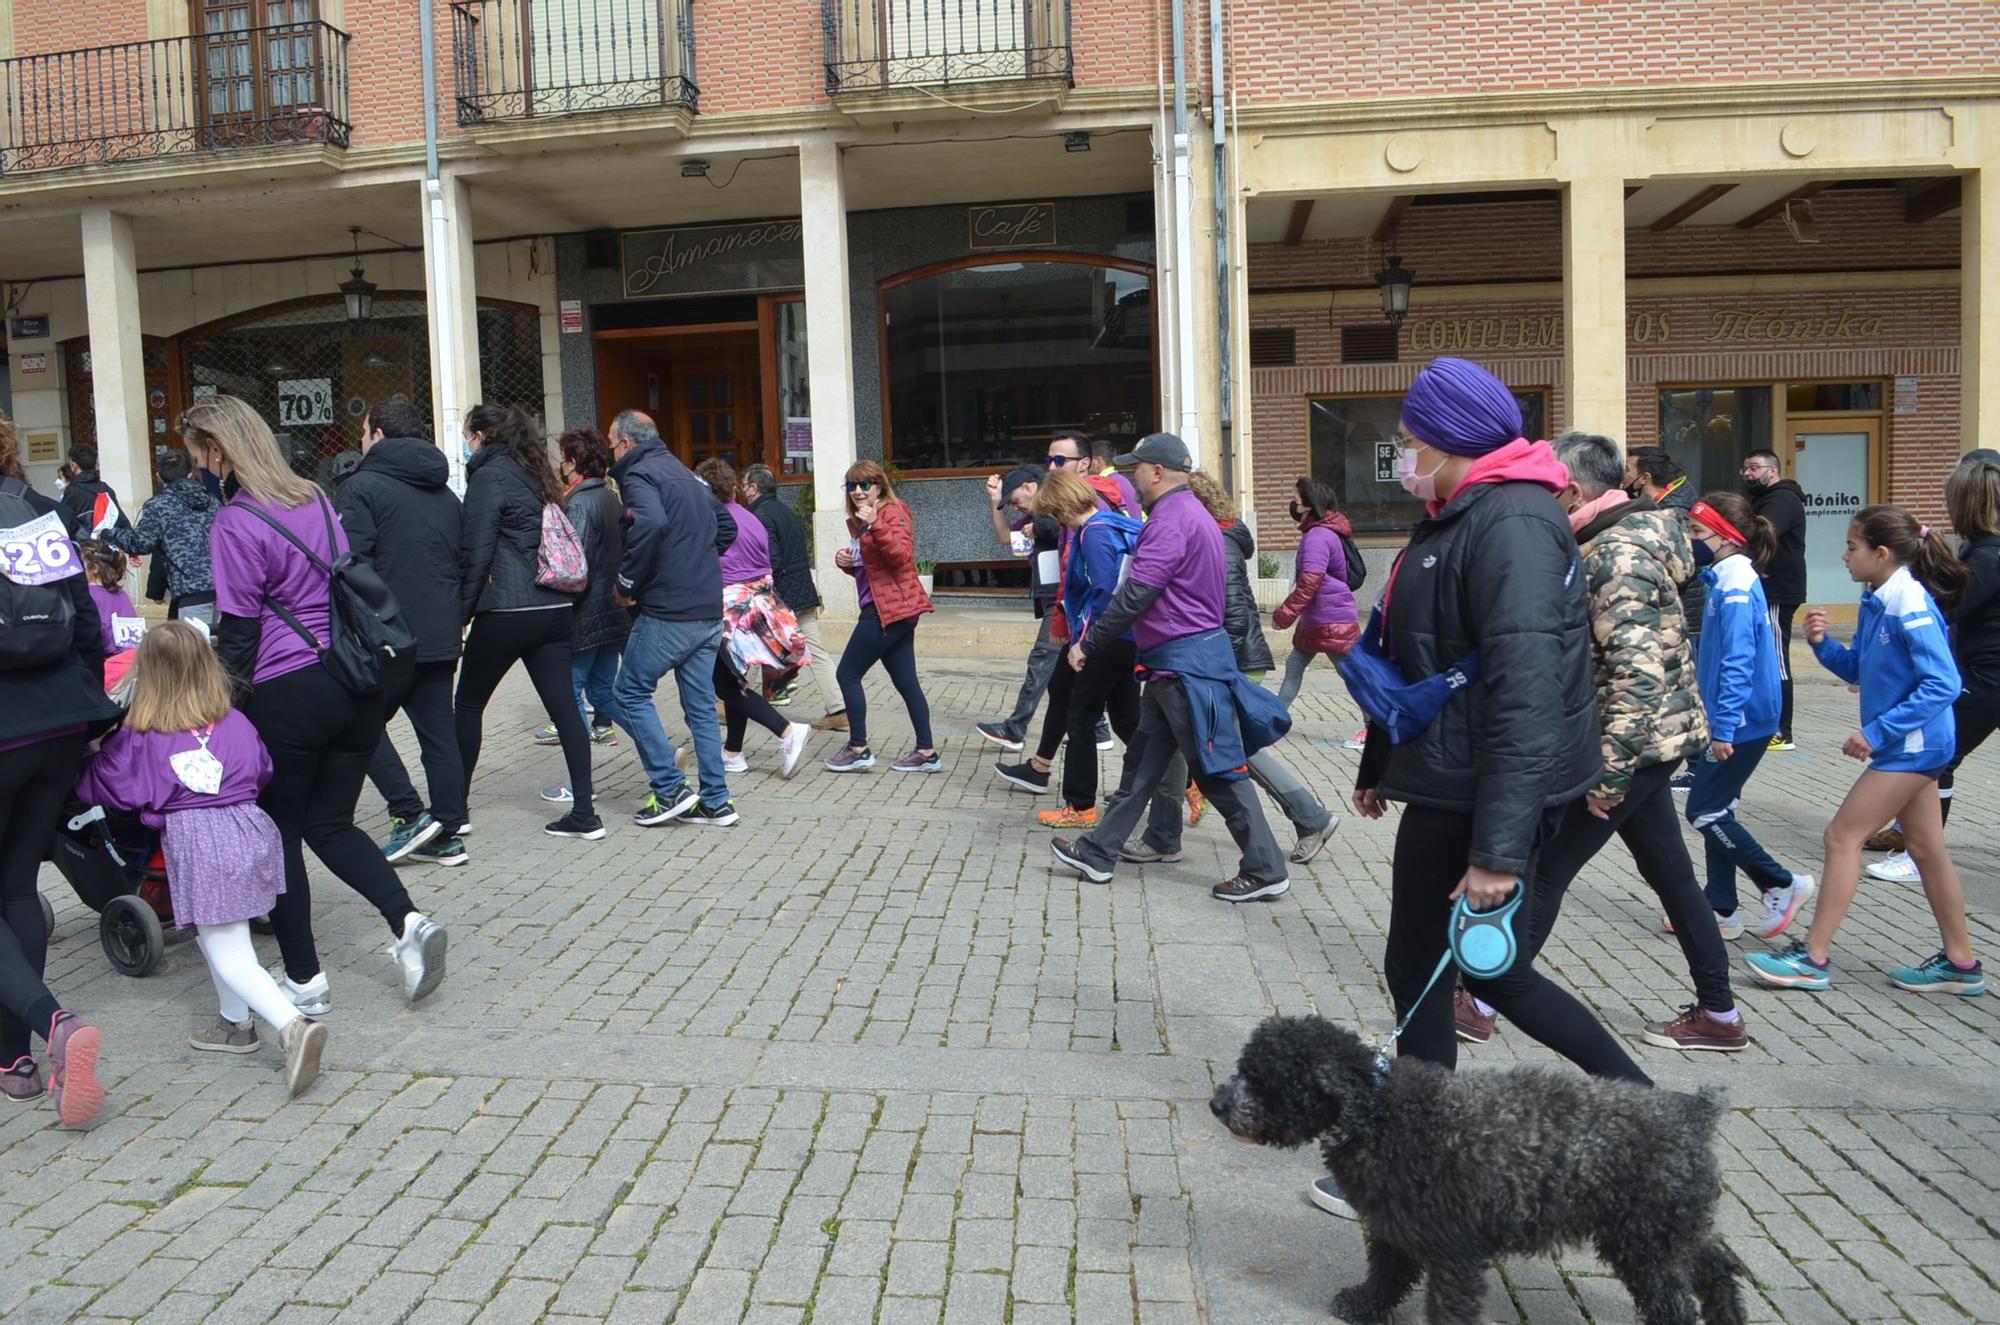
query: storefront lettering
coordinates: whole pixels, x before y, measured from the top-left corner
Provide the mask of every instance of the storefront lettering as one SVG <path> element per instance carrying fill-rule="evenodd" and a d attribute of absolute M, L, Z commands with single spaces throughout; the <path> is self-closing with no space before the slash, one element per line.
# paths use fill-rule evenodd
<path fill-rule="evenodd" d="M 1414 352 L 1451 353 L 1478 350 L 1523 349 L 1555 349 L 1561 346 L 1562 328 L 1560 316 L 1494 318 L 1430 319 L 1411 323 L 1410 347 Z"/>
<path fill-rule="evenodd" d="M 968 208 L 969 247 L 976 249 L 994 249 L 1053 245 L 1056 241 L 1054 204 L 1050 203 L 1019 204 L 978 206 Z"/>
<path fill-rule="evenodd" d="M 1833 313 L 1789 314 L 1754 308 L 1723 308 L 1710 315 L 1707 343 L 1830 342 L 1875 340 L 1882 335 L 1883 317 L 1865 316 L 1844 307 Z M 1449 354 L 1473 351 L 1559 350 L 1563 343 L 1562 319 L 1556 315 L 1417 320 L 1409 324 L 1409 347 L 1415 353 Z M 1629 342 L 1636 345 L 1665 345 L 1674 339 L 1673 315 L 1665 310 L 1635 313 L 1628 322 Z"/>
<path fill-rule="evenodd" d="M 734 255 L 802 259 L 802 223 L 796 220 L 780 220 L 744 225 L 633 232 L 622 236 L 625 292 L 628 298 L 667 292 L 674 278 L 703 264 Z"/>
<path fill-rule="evenodd" d="M 1761 309 L 1721 309 L 1712 315 L 1708 342 L 1813 341 L 1872 340 L 1880 336 L 1883 319 L 1879 317 L 1861 317 L 1844 307 L 1836 314 L 1786 317 Z"/>

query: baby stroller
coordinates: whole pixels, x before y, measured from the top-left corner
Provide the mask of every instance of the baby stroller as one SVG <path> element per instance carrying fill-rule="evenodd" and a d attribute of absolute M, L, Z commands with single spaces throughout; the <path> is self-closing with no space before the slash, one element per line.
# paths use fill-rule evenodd
<path fill-rule="evenodd" d="M 157 834 L 143 825 L 137 817 L 71 802 L 55 836 L 50 856 L 79 899 L 99 915 L 100 942 L 114 969 L 132 978 L 146 975 L 158 965 L 166 945 L 167 927 L 172 924 L 171 900 Z M 43 899 L 45 918 L 52 920 L 52 910 Z"/>

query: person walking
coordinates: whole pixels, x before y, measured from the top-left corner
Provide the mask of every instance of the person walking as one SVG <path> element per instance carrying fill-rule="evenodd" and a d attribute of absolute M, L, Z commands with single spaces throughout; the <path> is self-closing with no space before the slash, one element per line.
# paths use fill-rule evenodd
<path fill-rule="evenodd" d="M 737 537 L 721 556 L 724 634 L 715 665 L 715 683 L 724 708 L 726 727 L 722 755 L 726 774 L 749 771 L 743 748 L 749 722 L 754 721 L 780 739 L 782 777 L 792 777 L 802 757 L 812 728 L 802 723 L 787 723 L 760 691 L 749 683 L 751 668 L 772 673 L 795 671 L 808 656 L 794 617 L 774 595 L 768 535 L 762 523 L 737 501 L 738 481 L 734 467 L 721 457 L 710 457 L 696 469 L 734 525 Z"/>
<path fill-rule="evenodd" d="M 466 788 L 470 788 L 481 749 L 484 710 L 503 677 L 518 662 L 523 664 L 543 708 L 559 733 L 572 792 L 572 809 L 543 828 L 551 836 L 588 840 L 602 840 L 606 831 L 593 806 L 589 739 L 571 685 L 571 645 L 576 595 L 544 587 L 538 580 L 547 508 L 560 508 L 562 494 L 540 426 L 520 409 L 481 404 L 468 411 L 464 423 L 469 450 L 460 556 L 460 610 L 470 621 L 454 705 L 457 738 Z"/>
<path fill-rule="evenodd" d="M 175 448 L 162 454 L 155 465 L 162 488 L 143 505 L 137 525 L 121 527 L 114 523 L 103 531 L 101 539 L 129 554 L 155 557 L 154 571 L 164 567 L 170 619 L 195 618 L 212 630 L 215 620 L 213 580 L 210 565 L 209 532 L 221 500 L 190 476 L 193 465 L 187 452 Z"/>
<path fill-rule="evenodd" d="M 70 511 L 83 538 L 97 538 L 111 528 L 130 528 L 115 492 L 99 473 L 97 447 L 86 443 L 77 443 L 70 447 L 57 480 L 62 502 Z"/>
<path fill-rule="evenodd" d="M 1795 615 L 1805 601 L 1807 589 L 1806 546 L 1806 517 L 1803 491 L 1797 482 L 1784 478 L 1775 452 L 1760 449 L 1746 456 L 1740 474 L 1755 515 L 1771 523 L 1777 538 L 1777 548 L 1761 573 L 1766 598 L 1772 612 L 1779 650 L 1781 699 L 1780 724 L 1770 743 L 1772 752 L 1787 752 L 1797 749 L 1793 737 L 1794 682 L 1791 667 L 1791 649 Z"/>
<path fill-rule="evenodd" d="M 350 550 L 332 506 L 316 486 L 291 471 L 268 425 L 245 400 L 219 395 L 193 405 L 181 416 L 180 431 L 193 446 L 203 447 L 232 495 L 210 529 L 218 614 L 215 645 L 225 671 L 237 687 L 236 706 L 250 721 L 272 760 L 273 772 L 257 803 L 278 827 L 284 851 L 285 887 L 270 913 L 286 971 L 280 985 L 303 1014 L 318 1018 L 331 1009 L 331 989 L 316 948 L 303 850 L 309 845 L 325 867 L 374 905 L 396 940 L 389 951 L 397 964 L 406 1001 L 413 1004 L 432 993 L 445 978 L 448 940 L 446 929 L 419 911 L 381 850 L 353 823 L 359 792 L 384 728 L 382 693 L 354 694 L 321 661 L 332 623 L 329 568 Z"/>
<path fill-rule="evenodd" d="M 1661 446 L 1638 447 L 1627 453 L 1627 488 L 1629 495 L 1653 501 L 1660 508 L 1674 511 L 1691 537 L 1689 512 L 1697 498 L 1697 491 L 1683 467 Z M 1688 623 L 1690 648 L 1698 655 L 1700 636 L 1705 618 L 1705 585 L 1698 575 L 1682 586 L 1683 619 Z"/>
<path fill-rule="evenodd" d="M 779 600 L 791 611 L 806 642 L 810 661 L 804 670 L 809 673 L 820 698 L 822 715 L 810 725 L 817 731 L 846 731 L 845 710 L 820 622 L 822 601 L 812 574 L 812 562 L 803 525 L 778 493 L 777 479 L 767 466 L 753 463 L 741 475 L 741 503 L 763 524 L 771 557 L 773 586 Z"/>
<path fill-rule="evenodd" d="M 622 504 L 606 480 L 612 460 L 609 442 L 593 427 L 568 428 L 558 439 L 559 473 L 565 484 L 564 508 L 584 554 L 589 581 L 577 604 L 571 643 L 571 685 L 580 712 L 588 712 L 590 741 L 599 747 L 616 745 L 616 706 L 615 685 L 631 623 L 629 615 L 616 599 L 616 575 L 623 551 Z M 570 785 L 565 781 L 543 791 L 543 798 L 560 804 L 574 799 Z M 535 735 L 537 745 L 560 744 L 560 734 L 552 723 Z"/>
<path fill-rule="evenodd" d="M 703 482 L 666 449 L 650 416 L 628 409 L 617 416 L 608 436 L 615 460 L 610 472 L 623 500 L 624 544 L 615 588 L 620 601 L 636 610 L 614 691 L 618 721 L 632 739 L 651 789 L 633 816 L 640 826 L 657 826 L 679 818 L 704 826 L 727 827 L 739 822 L 723 769 L 714 669 L 723 629 L 720 555 L 737 537 L 734 522 Z M 672 670 L 698 765 L 698 790 L 676 767 L 675 750 L 660 721 L 654 698 L 662 677 Z"/>
<path fill-rule="evenodd" d="M 835 553 L 835 565 L 854 578 L 861 613 L 836 669 L 850 721 L 847 743 L 824 763 L 833 772 L 850 774 L 877 763 L 866 736 L 867 706 L 861 678 L 879 662 L 902 698 L 914 729 L 915 747 L 889 765 L 893 771 L 931 774 L 942 771 L 942 762 L 933 742 L 928 702 L 917 673 L 914 637 L 919 618 L 935 610 L 916 573 L 914 522 L 909 509 L 878 462 L 863 459 L 850 466 L 844 477 L 849 544 Z"/>
<path fill-rule="evenodd" d="M 1212 896 L 1231 903 L 1275 898 L 1290 888 L 1285 862 L 1243 771 L 1243 762 L 1284 730 L 1275 697 L 1249 684 L 1237 668 L 1233 645 L 1224 631 L 1229 553 L 1217 522 L 1188 486 L 1192 460 L 1184 441 L 1171 434 L 1156 432 L 1116 461 L 1133 467 L 1133 483 L 1149 513 L 1121 587 L 1069 650 L 1069 664 L 1079 670 L 1131 630 L 1139 667 L 1147 669 L 1138 728 L 1126 751 L 1128 794 L 1109 802 L 1097 826 L 1081 838 L 1051 840 L 1052 855 L 1092 883 L 1110 883 L 1126 842 L 1177 754 L 1185 759 L 1197 785 L 1221 814 L 1242 855 L 1237 874 L 1211 888 Z"/>
<path fill-rule="evenodd" d="M 1876 505 L 1860 510 L 1848 527 L 1844 559 L 1851 578 L 1865 586 L 1851 646 L 1829 637 L 1826 610 L 1817 607 L 1806 614 L 1806 636 L 1821 664 L 1845 683 L 1859 686 L 1862 726 L 1843 743 L 1842 754 L 1868 763 L 1825 831 L 1825 885 L 1806 937 L 1779 951 L 1747 955 L 1751 975 L 1764 986 L 1820 991 L 1830 987 L 1831 945 L 1857 894 L 1862 840 L 1891 816 L 1900 822 L 1942 941 L 1938 952 L 1910 966 L 1889 970 L 1889 981 L 1902 991 L 1977 996 L 1987 990 L 1982 967 L 1971 945 L 1961 882 L 1945 845 L 1937 779 L 1955 756 L 1953 703 L 1964 688 L 1929 584 L 1955 603 L 1971 579 L 1967 567 L 1953 555 L 1943 536 L 1894 506 Z"/>
<path fill-rule="evenodd" d="M 124 587 L 130 567 L 125 554 L 106 541 L 94 540 L 82 543 L 79 548 L 100 622 L 103 650 L 107 660 L 117 659 L 135 649 L 148 627 Z M 129 663 L 129 655 L 122 660 L 116 674 L 108 677 L 109 684 L 115 686 L 122 675 L 122 666 Z"/>
<path fill-rule="evenodd" d="M 95 1068 L 103 1045 L 99 1029 L 63 1005 L 44 981 L 49 935 L 37 888 L 39 869 L 77 779 L 87 742 L 117 720 L 120 710 L 105 694 L 103 637 L 76 545 L 78 526 L 70 508 L 29 488 L 22 470 L 17 430 L 10 419 L 0 413 L 0 530 L 22 530 L 54 549 L 43 563 L 44 574 L 27 575 L 8 566 L 0 590 L 10 610 L 25 609 L 51 617 L 51 629 L 9 631 L 0 648 L 7 656 L 0 670 L 0 1096 L 21 1104 L 49 1096 L 64 1126 L 83 1127 L 99 1113 L 105 1096 Z M 32 1035 L 43 1039 L 45 1059 L 32 1057 Z M 58 621 L 67 606 L 67 629 Z"/>
<path fill-rule="evenodd" d="M 1307 667 L 1315 657 L 1324 656 L 1335 663 L 1351 649 L 1360 632 L 1356 601 L 1348 581 L 1353 550 L 1351 522 L 1337 508 L 1336 495 L 1330 485 L 1307 476 L 1300 476 L 1288 512 L 1300 531 L 1300 544 L 1296 554 L 1294 587 L 1273 615 L 1273 624 L 1281 629 L 1294 626 L 1293 643 L 1278 697 L 1289 707 L 1299 694 Z"/>
<path fill-rule="evenodd" d="M 429 439 L 423 416 L 412 402 L 398 395 L 374 404 L 362 419 L 360 464 L 335 492 L 335 506 L 353 555 L 368 559 L 395 596 L 416 638 L 413 652 L 388 661 L 383 672 L 384 731 L 368 767 L 369 779 L 386 801 L 392 830 L 382 849 L 387 860 L 459 866 L 469 857 L 457 830 L 466 820 L 466 787 L 453 706 L 453 683 L 460 653 L 463 622 L 458 565 L 463 525 L 460 499 L 449 489 L 446 458 Z M 429 808 L 418 793 L 385 727 L 400 712 L 406 714 L 416 736 L 430 796 Z"/>
<path fill-rule="evenodd" d="M 1738 938 L 1747 926 L 1738 912 L 1736 873 L 1740 867 L 1760 889 L 1762 905 L 1753 925 L 1758 938 L 1771 938 L 1785 930 L 1817 889 L 1814 878 L 1782 867 L 1737 819 L 1735 812 L 1744 788 L 1768 750 L 1780 712 L 1779 671 L 1774 629 L 1756 569 L 1773 553 L 1776 539 L 1769 522 L 1755 516 L 1747 500 L 1729 491 L 1708 494 L 1692 508 L 1696 561 L 1710 563 L 1705 571 L 1707 624 L 1700 642 L 1697 683 L 1705 708 L 1710 738 L 1707 754 L 1696 767 L 1684 810 L 1687 820 L 1704 838 L 1708 880 L 1705 892 L 1725 939 Z"/>

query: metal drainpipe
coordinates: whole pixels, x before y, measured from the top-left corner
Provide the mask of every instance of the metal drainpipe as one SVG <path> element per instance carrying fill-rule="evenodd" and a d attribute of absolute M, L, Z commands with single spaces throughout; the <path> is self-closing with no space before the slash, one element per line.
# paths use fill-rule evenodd
<path fill-rule="evenodd" d="M 438 92 L 437 85 L 435 7 L 433 0 L 419 0 L 423 77 L 426 165 L 424 186 L 428 231 L 426 248 L 427 300 L 435 303 L 442 287 L 449 287 L 445 273 L 453 262 L 451 238 L 441 183 L 438 149 Z M 465 470 L 462 447 L 457 444 L 465 405 L 457 398 L 455 300 L 432 312 L 436 333 L 436 354 L 431 370 L 437 377 L 439 416 L 435 422 L 434 437 L 448 460 L 448 485 L 461 496 L 465 488 Z"/>
<path fill-rule="evenodd" d="M 1223 76 L 1223 23 L 1222 0 L 1210 0 L 1211 94 L 1211 115 L 1213 122 L 1213 161 L 1220 390 L 1219 397 L 1220 463 L 1221 477 L 1226 489 L 1234 493 L 1236 486 L 1233 457 L 1232 380 L 1228 204 L 1225 135 L 1227 101 Z"/>
<path fill-rule="evenodd" d="M 1176 284 L 1176 321 L 1178 325 L 1178 351 L 1177 394 L 1180 405 L 1180 435 L 1198 460 L 1201 454 L 1199 417 L 1194 386 L 1196 374 L 1195 338 L 1192 333 L 1193 268 L 1191 246 L 1192 179 L 1188 122 L 1185 28 L 1183 10 L 1184 0 L 1171 0 L 1174 86 L 1173 160 L 1175 182 Z"/>

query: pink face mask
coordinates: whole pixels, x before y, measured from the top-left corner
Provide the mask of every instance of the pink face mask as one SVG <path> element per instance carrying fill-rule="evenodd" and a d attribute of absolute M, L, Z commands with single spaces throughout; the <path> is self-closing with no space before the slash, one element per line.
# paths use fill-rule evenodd
<path fill-rule="evenodd" d="M 1395 465 L 1398 481 L 1405 490 L 1418 499 L 1427 502 L 1436 501 L 1436 478 L 1449 456 L 1442 456 L 1436 466 L 1428 473 L 1419 473 L 1417 469 L 1418 454 L 1415 448 L 1397 448 Z"/>

